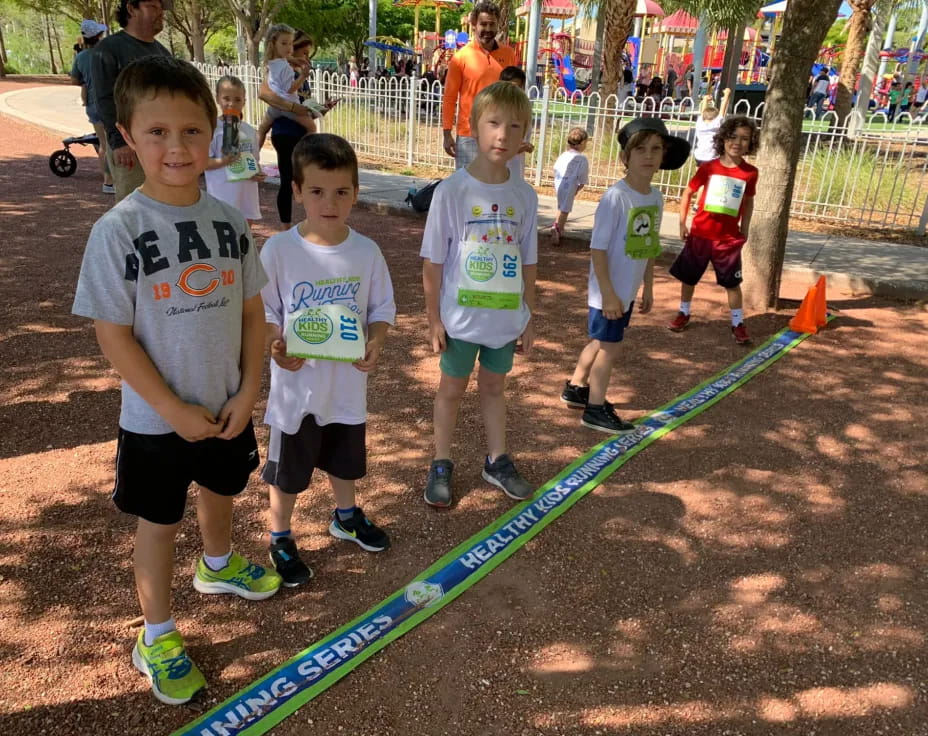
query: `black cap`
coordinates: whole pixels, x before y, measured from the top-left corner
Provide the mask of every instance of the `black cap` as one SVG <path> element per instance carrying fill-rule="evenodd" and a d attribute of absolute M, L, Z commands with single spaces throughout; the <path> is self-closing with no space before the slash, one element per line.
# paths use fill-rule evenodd
<path fill-rule="evenodd" d="M 684 165 L 690 153 L 691 145 L 686 139 L 671 135 L 662 120 L 656 117 L 643 117 L 635 119 L 620 129 L 618 136 L 619 145 L 624 149 L 629 139 L 638 132 L 645 131 L 651 131 L 661 136 L 667 145 L 660 168 L 666 170 L 673 170 L 678 169 Z"/>

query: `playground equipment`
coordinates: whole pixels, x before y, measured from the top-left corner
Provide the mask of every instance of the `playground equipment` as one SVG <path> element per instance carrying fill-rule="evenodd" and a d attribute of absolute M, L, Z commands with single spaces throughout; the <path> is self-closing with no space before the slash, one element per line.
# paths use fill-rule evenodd
<path fill-rule="evenodd" d="M 419 15 L 421 7 L 431 7 L 435 8 L 435 34 L 440 36 L 440 20 L 442 8 L 460 8 L 463 4 L 464 0 L 393 0 L 393 5 L 396 6 L 414 7 L 414 24 L 413 45 L 417 53 L 422 53 L 422 44 L 419 37 Z"/>

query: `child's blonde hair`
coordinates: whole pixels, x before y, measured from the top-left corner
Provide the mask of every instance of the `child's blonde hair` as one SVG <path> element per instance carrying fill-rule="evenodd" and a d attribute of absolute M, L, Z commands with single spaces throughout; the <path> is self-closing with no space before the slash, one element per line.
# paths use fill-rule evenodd
<path fill-rule="evenodd" d="M 495 82 L 479 92 L 474 99 L 470 115 L 470 124 L 472 131 L 476 130 L 479 120 L 489 108 L 497 108 L 503 111 L 513 113 L 522 118 L 526 131 L 531 123 L 532 106 L 525 92 L 518 87 L 508 82 Z"/>
<path fill-rule="evenodd" d="M 278 58 L 276 51 L 276 43 L 280 36 L 285 35 L 296 35 L 296 30 L 287 24 L 273 24 L 268 30 L 265 41 L 264 54 L 264 63 L 266 64 L 271 61 Z"/>
<path fill-rule="evenodd" d="M 589 139 L 589 135 L 585 128 L 579 127 L 574 127 L 568 132 L 567 142 L 569 146 L 574 147 L 583 143 Z"/>

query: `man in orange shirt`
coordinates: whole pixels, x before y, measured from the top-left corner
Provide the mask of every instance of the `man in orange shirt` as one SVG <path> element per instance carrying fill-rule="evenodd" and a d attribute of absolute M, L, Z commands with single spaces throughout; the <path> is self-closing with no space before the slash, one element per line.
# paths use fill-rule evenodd
<path fill-rule="evenodd" d="M 473 99 L 482 89 L 499 80 L 502 68 L 520 65 L 513 47 L 499 45 L 495 39 L 499 30 L 500 11 L 496 4 L 488 0 L 479 0 L 474 6 L 470 17 L 472 37 L 468 44 L 459 50 L 450 61 L 443 94 L 442 123 L 444 138 L 443 149 L 456 159 L 456 168 L 466 167 L 473 161 L 477 153 L 476 142 L 470 130 L 469 118 Z M 457 109 L 456 139 L 452 134 Z"/>

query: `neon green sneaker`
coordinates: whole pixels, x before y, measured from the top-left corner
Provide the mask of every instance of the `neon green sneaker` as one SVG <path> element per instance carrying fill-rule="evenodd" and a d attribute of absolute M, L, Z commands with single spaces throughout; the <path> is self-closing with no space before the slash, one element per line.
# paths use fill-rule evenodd
<path fill-rule="evenodd" d="M 136 644 L 132 652 L 132 664 L 149 680 L 155 697 L 166 704 L 177 705 L 189 702 L 197 692 L 206 686 L 205 678 L 186 653 L 180 632 L 173 631 L 156 638 L 150 647 L 144 644 L 144 628 L 139 634 Z"/>
<path fill-rule="evenodd" d="M 198 562 L 194 579 L 194 586 L 197 591 L 206 594 L 217 594 L 232 593 L 249 600 L 263 600 L 275 594 L 282 584 L 282 577 L 274 571 L 251 563 L 237 553 L 233 553 L 226 567 L 218 571 L 211 570 L 201 556 Z"/>

